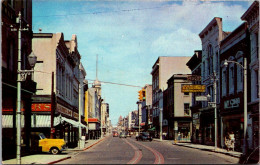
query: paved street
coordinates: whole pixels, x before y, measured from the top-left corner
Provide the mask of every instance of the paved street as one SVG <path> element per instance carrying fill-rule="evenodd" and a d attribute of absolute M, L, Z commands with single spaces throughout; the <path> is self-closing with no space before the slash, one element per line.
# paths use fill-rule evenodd
<path fill-rule="evenodd" d="M 165 142 L 161 142 L 154 140 L 152 142 L 146 141 L 136 141 L 134 137 L 130 138 L 123 139 L 116 137 L 109 136 L 100 143 L 85 151 L 80 152 L 76 154 L 70 159 L 65 160 L 58 163 L 59 164 L 235 164 L 239 162 L 238 158 L 232 157 L 227 155 L 211 152 L 205 151 L 173 145 L 169 143 Z"/>

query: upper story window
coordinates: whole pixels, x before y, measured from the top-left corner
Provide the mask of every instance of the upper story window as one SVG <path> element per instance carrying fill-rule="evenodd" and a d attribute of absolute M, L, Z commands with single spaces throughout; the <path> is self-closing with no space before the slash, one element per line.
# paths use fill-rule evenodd
<path fill-rule="evenodd" d="M 222 82 L 220 83 L 222 83 L 221 87 L 222 91 L 222 96 L 226 96 L 227 86 L 227 78 L 226 67 L 222 65 Z"/>
<path fill-rule="evenodd" d="M 211 75 L 213 72 L 213 48 L 211 44 L 208 46 L 208 65 L 209 69 L 208 67 L 209 71 L 209 75 Z"/>
<path fill-rule="evenodd" d="M 234 92 L 235 79 L 234 74 L 235 72 L 234 67 L 235 69 L 235 64 L 232 62 L 231 64 L 230 62 L 228 66 L 229 70 L 229 94 L 233 94 Z M 234 61 L 234 57 L 232 56 L 227 60 L 232 61 Z"/>
<path fill-rule="evenodd" d="M 237 66 L 236 75 L 237 73 L 237 92 L 239 92 L 243 90 L 243 68 L 239 66 Z M 240 51 L 238 52 L 237 52 L 236 56 L 237 62 L 243 66 L 243 53 L 244 52 Z"/>

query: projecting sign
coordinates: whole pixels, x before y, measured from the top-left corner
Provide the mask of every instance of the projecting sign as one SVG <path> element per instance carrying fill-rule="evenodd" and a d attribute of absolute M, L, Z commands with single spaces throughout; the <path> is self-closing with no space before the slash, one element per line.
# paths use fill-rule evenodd
<path fill-rule="evenodd" d="M 208 101 L 208 100 L 207 96 L 196 96 L 195 99 L 197 101 Z"/>
<path fill-rule="evenodd" d="M 207 85 L 182 85 L 182 90 L 181 88 L 182 93 L 187 92 L 191 92 L 189 93 L 194 92 L 205 92 L 206 86 Z"/>

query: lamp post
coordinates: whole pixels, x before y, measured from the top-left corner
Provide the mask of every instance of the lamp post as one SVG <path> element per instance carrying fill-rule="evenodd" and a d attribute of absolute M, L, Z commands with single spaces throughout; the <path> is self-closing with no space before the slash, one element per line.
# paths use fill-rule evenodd
<path fill-rule="evenodd" d="M 228 67 L 228 63 L 234 63 L 239 66 L 243 68 L 244 74 L 244 135 L 243 133 L 244 138 L 243 151 L 244 151 L 243 153 L 245 156 L 246 152 L 246 140 L 247 124 L 247 58 L 244 58 L 244 66 L 239 63 L 235 61 L 231 61 L 225 60 L 224 62 L 224 66 Z"/>
<path fill-rule="evenodd" d="M 17 105 L 16 118 L 17 136 L 17 143 L 16 158 L 16 162 L 17 164 L 21 164 L 21 82 L 26 80 L 26 77 L 34 72 L 34 70 L 21 70 L 21 49 L 22 45 L 21 40 L 21 32 L 24 31 L 29 31 L 29 25 L 27 25 L 27 28 L 22 28 L 22 25 L 21 12 L 19 12 L 17 20 L 17 23 L 19 23 L 19 25 L 18 29 L 11 27 L 11 31 L 16 31 L 18 30 L 18 58 L 17 77 Z M 28 57 L 29 65 L 30 63 L 31 68 L 35 68 L 34 67 L 37 61 L 37 58 L 33 52 L 31 52 L 31 53 Z"/>

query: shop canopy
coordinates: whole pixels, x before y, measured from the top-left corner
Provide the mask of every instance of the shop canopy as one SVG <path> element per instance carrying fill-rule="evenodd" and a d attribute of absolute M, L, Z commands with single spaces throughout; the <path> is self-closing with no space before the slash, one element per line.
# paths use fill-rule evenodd
<path fill-rule="evenodd" d="M 149 131 L 155 131 L 157 129 L 154 127 L 149 129 L 147 130 Z"/>

